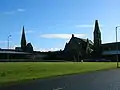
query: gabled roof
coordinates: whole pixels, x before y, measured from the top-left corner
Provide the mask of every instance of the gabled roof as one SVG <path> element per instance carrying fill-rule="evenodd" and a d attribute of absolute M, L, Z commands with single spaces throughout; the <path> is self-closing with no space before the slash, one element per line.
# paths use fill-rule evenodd
<path fill-rule="evenodd" d="M 87 42 L 87 40 L 87 39 L 80 38 L 76 37 L 72 37 L 70 40 L 70 41 L 73 40 L 78 41 L 76 42 L 81 42 L 82 41 Z M 90 40 L 88 40 L 89 42 L 89 44 L 93 45 L 93 42 Z"/>

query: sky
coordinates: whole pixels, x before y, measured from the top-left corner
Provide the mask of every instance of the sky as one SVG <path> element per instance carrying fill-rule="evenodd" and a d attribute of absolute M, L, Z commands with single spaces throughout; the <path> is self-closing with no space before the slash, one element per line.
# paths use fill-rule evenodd
<path fill-rule="evenodd" d="M 0 0 L 0 48 L 8 48 L 8 36 L 11 35 L 11 37 L 9 37 L 9 40 L 10 48 L 15 48 L 16 46 L 20 46 L 21 34 L 23 26 L 25 27 L 26 38 L 28 43 L 31 42 L 34 48 L 34 50 L 41 51 L 47 51 L 51 50 L 52 51 L 57 50 L 64 49 L 65 45 L 65 43 L 69 41 L 73 33 L 76 37 L 83 38 L 87 38 L 93 41 L 93 33 L 95 20 L 99 21 L 100 28 L 102 36 L 102 43 L 115 42 L 115 27 L 119 25 L 120 25 L 120 10 L 119 12 L 120 6 L 120 0 Z M 118 28 L 118 41 L 120 41 L 120 28 Z"/>

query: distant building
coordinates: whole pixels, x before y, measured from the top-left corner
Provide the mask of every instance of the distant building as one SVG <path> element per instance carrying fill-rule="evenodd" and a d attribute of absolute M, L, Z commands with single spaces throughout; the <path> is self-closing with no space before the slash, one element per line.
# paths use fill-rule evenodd
<path fill-rule="evenodd" d="M 18 51 L 22 51 L 21 47 L 15 47 L 15 50 Z"/>
<path fill-rule="evenodd" d="M 118 42 L 118 52 L 116 49 L 116 42 L 108 43 L 106 43 L 102 44 L 101 35 L 100 29 L 99 27 L 98 20 L 95 20 L 95 25 L 93 35 L 94 39 L 93 41 L 95 42 L 90 41 L 92 40 L 80 38 L 74 37 L 74 34 L 72 34 L 72 36 L 69 42 L 67 43 L 66 44 L 64 50 L 63 49 L 64 54 L 64 58 L 67 60 L 77 61 L 81 61 L 83 59 L 94 59 L 94 60 L 102 58 L 111 60 L 112 61 L 116 61 L 116 55 L 119 54 L 120 54 L 120 42 Z M 120 56 L 119 57 L 120 59 Z"/>
<path fill-rule="evenodd" d="M 71 60 L 78 61 L 83 58 L 88 57 L 89 54 L 90 56 L 90 54 L 93 50 L 93 42 L 91 40 L 87 39 L 85 39 L 74 37 L 74 34 L 72 34 L 72 36 L 69 42 L 67 43 L 66 44 L 64 50 L 64 54 L 66 58 L 67 59 Z"/>
<path fill-rule="evenodd" d="M 0 61 L 4 62 L 7 61 L 28 61 L 26 60 L 30 61 L 27 59 L 30 59 L 31 53 L 24 52 L 20 52 L 12 49 L 1 49 L 0 52 Z"/>
<path fill-rule="evenodd" d="M 31 43 L 27 43 L 26 39 L 24 25 L 23 27 L 21 40 L 21 47 L 15 47 L 15 50 L 18 51 L 28 52 L 32 53 L 34 51 L 33 48 L 33 47 Z"/>
<path fill-rule="evenodd" d="M 108 59 L 109 60 L 116 61 L 116 57 L 117 53 L 120 60 L 120 42 L 115 43 L 117 42 L 114 42 L 110 43 L 106 43 L 101 45 L 102 49 L 102 57 Z M 116 50 L 116 43 L 118 46 L 118 50 Z"/>
<path fill-rule="evenodd" d="M 89 39 L 88 38 L 86 39 L 75 37 L 73 33 L 72 36 L 68 43 L 66 43 L 64 50 L 57 51 L 51 52 L 38 52 L 33 50 L 33 47 L 31 43 L 27 43 L 25 34 L 24 25 L 23 27 L 21 41 L 21 46 L 19 47 L 15 47 L 15 50 L 9 49 L 0 49 L 0 61 L 7 58 L 7 61 L 11 61 L 9 59 L 13 60 L 18 59 L 22 59 L 24 62 L 23 58 L 24 59 L 27 61 L 45 61 L 43 60 L 47 61 L 51 60 L 52 61 L 60 61 L 58 60 L 65 61 L 72 61 L 79 62 L 83 60 L 84 61 L 105 61 L 106 59 L 110 61 L 116 61 L 116 55 L 118 55 L 119 60 L 120 58 L 120 42 L 115 43 L 117 42 L 106 43 L 102 44 L 101 34 L 99 26 L 98 20 L 95 20 L 95 25 L 93 35 L 93 42 Z M 116 45 L 118 46 L 118 50 L 116 49 Z"/>

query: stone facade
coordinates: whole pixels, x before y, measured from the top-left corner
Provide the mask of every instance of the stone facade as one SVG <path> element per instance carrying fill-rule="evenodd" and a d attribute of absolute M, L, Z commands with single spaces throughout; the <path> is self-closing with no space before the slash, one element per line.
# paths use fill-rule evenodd
<path fill-rule="evenodd" d="M 120 43 L 119 41 L 116 45 L 116 43 L 117 42 L 107 43 L 102 44 L 101 35 L 100 29 L 99 27 L 98 20 L 95 20 L 95 25 L 93 35 L 93 43 L 91 40 L 87 39 L 85 39 L 74 37 L 73 33 L 72 36 L 69 42 L 67 43 L 66 44 L 63 53 L 64 51 L 64 55 L 65 59 L 68 59 L 74 61 L 81 61 L 83 59 L 89 59 L 88 62 L 91 58 L 92 60 L 90 61 L 94 61 L 98 59 L 100 60 L 101 58 L 108 59 L 112 61 L 116 61 L 116 52 L 120 52 Z M 116 50 L 116 46 L 117 44 L 118 46 L 118 51 Z M 118 53 L 119 54 L 118 56 L 120 59 L 120 53 Z"/>
<path fill-rule="evenodd" d="M 91 40 L 85 39 L 74 37 L 74 34 L 72 34 L 72 36 L 69 42 L 67 43 L 66 44 L 64 50 L 64 54 L 67 58 L 68 59 L 75 60 L 73 61 L 78 61 L 83 58 L 88 57 L 93 50 L 92 47 L 93 49 L 93 42 Z"/>

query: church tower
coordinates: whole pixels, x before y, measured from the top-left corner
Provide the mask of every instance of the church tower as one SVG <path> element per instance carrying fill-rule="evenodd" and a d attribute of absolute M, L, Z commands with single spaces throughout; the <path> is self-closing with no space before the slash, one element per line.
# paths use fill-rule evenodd
<path fill-rule="evenodd" d="M 25 36 L 24 25 L 23 28 L 21 40 L 21 48 L 24 52 L 26 48 L 26 37 Z"/>
<path fill-rule="evenodd" d="M 94 51 L 95 53 L 99 53 L 101 45 L 101 33 L 99 27 L 98 20 L 95 20 L 95 24 L 94 33 Z"/>

